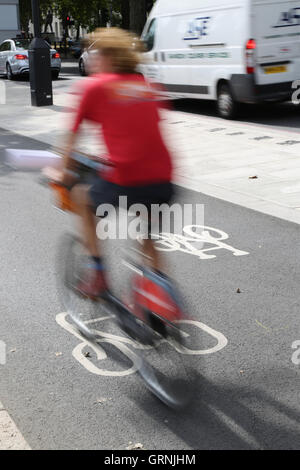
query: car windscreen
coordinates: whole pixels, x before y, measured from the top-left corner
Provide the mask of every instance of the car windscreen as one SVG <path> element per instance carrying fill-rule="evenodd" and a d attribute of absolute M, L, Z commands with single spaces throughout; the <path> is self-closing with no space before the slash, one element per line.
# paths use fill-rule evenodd
<path fill-rule="evenodd" d="M 28 50 L 31 42 L 31 40 L 27 39 L 14 39 L 15 44 L 17 49 L 20 50 Z"/>

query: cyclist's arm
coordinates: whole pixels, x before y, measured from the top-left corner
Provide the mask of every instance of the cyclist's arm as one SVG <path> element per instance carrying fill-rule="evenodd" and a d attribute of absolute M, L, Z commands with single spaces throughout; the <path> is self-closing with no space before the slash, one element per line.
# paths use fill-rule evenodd
<path fill-rule="evenodd" d="M 73 151 L 74 151 L 77 138 L 77 132 L 70 131 L 67 136 L 66 141 L 66 146 L 64 150 L 63 159 L 63 167 L 66 169 L 71 169 L 72 167 L 72 161 L 71 156 Z"/>
<path fill-rule="evenodd" d="M 89 97 L 89 93 L 86 91 L 81 98 L 79 106 L 75 114 L 74 120 L 72 124 L 71 128 L 66 138 L 66 144 L 63 157 L 63 170 L 66 175 L 63 179 L 67 178 L 68 170 L 72 170 L 72 154 L 75 149 L 75 146 L 80 127 L 84 119 L 88 119 L 88 115 L 89 103 L 88 105 Z"/>

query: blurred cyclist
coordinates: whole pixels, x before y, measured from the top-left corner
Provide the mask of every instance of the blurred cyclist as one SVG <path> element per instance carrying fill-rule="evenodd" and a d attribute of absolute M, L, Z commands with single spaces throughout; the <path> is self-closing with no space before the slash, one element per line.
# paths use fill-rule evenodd
<path fill-rule="evenodd" d="M 100 125 L 109 154 L 108 158 L 112 166 L 100 174 L 91 186 L 78 185 L 73 188 L 72 197 L 82 221 L 82 230 L 86 246 L 91 257 L 91 263 L 83 279 L 78 286 L 78 290 L 84 295 L 91 298 L 100 298 L 107 288 L 101 250 L 96 233 L 96 222 L 95 215 L 98 207 L 102 204 L 118 205 L 120 195 L 128 197 L 128 207 L 137 203 L 144 204 L 148 209 L 153 204 L 169 203 L 173 194 L 171 157 L 162 137 L 159 126 L 159 100 L 155 99 L 154 90 L 137 71 L 140 60 L 137 42 L 130 33 L 117 28 L 98 29 L 92 38 L 93 46 L 93 69 L 98 68 L 99 73 L 86 81 L 85 86 L 70 134 L 64 158 L 64 166 L 62 182 L 68 184 L 72 161 L 71 156 L 75 146 L 76 138 L 82 122 L 86 120 Z M 143 250 L 145 255 L 152 260 L 151 264 L 153 269 L 158 272 L 162 270 L 160 257 L 151 238 L 143 240 Z"/>

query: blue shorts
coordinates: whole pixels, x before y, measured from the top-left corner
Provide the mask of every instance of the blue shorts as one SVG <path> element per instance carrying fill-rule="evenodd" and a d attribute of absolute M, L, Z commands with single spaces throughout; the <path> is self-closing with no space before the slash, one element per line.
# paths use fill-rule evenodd
<path fill-rule="evenodd" d="M 98 207 L 103 204 L 109 204 L 115 207 L 119 207 L 119 199 L 122 195 L 127 197 L 127 208 L 135 204 L 142 204 L 146 206 L 148 210 L 151 210 L 151 206 L 154 205 L 169 204 L 172 200 L 174 196 L 174 186 L 171 182 L 148 184 L 150 185 L 132 186 L 121 186 L 105 180 L 99 176 L 93 178 L 93 180 L 89 182 L 91 186 L 89 191 L 89 195 L 92 202 L 93 209 L 97 212 Z"/>

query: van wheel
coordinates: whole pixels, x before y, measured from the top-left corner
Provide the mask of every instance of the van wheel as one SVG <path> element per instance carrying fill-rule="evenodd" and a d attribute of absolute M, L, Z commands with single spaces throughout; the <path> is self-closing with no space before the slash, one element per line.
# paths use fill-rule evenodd
<path fill-rule="evenodd" d="M 238 109 L 238 105 L 236 101 L 234 99 L 231 91 L 229 85 L 228 85 L 224 83 L 219 87 L 218 94 L 217 104 L 218 112 L 219 116 L 225 119 L 233 119 L 236 117 Z"/>

